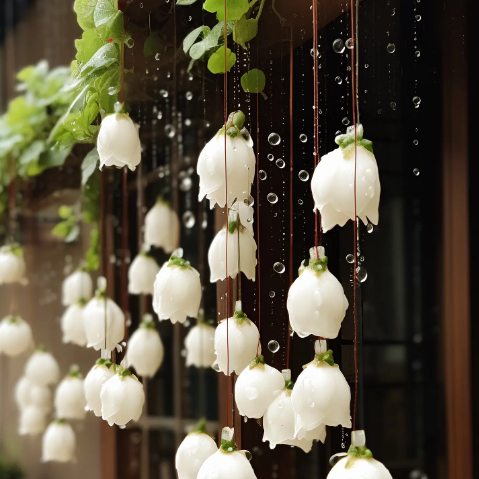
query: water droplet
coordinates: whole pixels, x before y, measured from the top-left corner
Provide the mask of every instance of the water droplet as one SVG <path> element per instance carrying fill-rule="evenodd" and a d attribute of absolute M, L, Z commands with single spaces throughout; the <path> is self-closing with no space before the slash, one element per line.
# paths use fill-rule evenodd
<path fill-rule="evenodd" d="M 130 37 L 125 43 L 128 48 L 132 48 L 134 46 L 134 42 L 133 38 Z"/>
<path fill-rule="evenodd" d="M 272 154 L 268 154 L 267 157 L 269 161 L 273 161 L 274 159 L 274 155 Z"/>
<path fill-rule="evenodd" d="M 267 177 L 267 173 L 263 170 L 259 170 L 259 176 L 260 180 L 265 180 Z"/>
<path fill-rule="evenodd" d="M 270 291 L 269 294 L 270 298 L 274 298 L 275 297 L 275 293 L 274 291 Z"/>
<path fill-rule="evenodd" d="M 395 102 L 391 102 L 390 105 L 393 110 L 396 110 L 397 104 Z"/>
<path fill-rule="evenodd" d="M 303 205 L 303 200 L 301 199 L 299 199 L 298 202 L 299 205 Z"/>
<path fill-rule="evenodd" d="M 273 266 L 274 271 L 281 274 L 284 273 L 285 269 L 285 268 L 284 264 L 280 262 L 275 262 Z"/>
<path fill-rule="evenodd" d="M 342 123 L 345 125 L 349 125 L 350 121 L 347 117 L 345 117 L 342 119 Z"/>
<path fill-rule="evenodd" d="M 274 204 L 278 202 L 278 198 L 276 194 L 274 193 L 269 193 L 267 196 L 267 200 L 272 204 Z"/>
<path fill-rule="evenodd" d="M 270 133 L 268 137 L 268 141 L 271 145 L 275 146 L 279 144 L 281 141 L 281 140 L 280 136 L 276 133 L 272 132 L 274 133 Z"/>
<path fill-rule="evenodd" d="M 387 46 L 387 52 L 392 54 L 393 53 L 395 52 L 395 45 L 391 43 L 390 42 Z"/>
<path fill-rule="evenodd" d="M 374 227 L 372 223 L 368 223 L 366 229 L 368 233 L 372 233 L 374 229 Z"/>
<path fill-rule="evenodd" d="M 170 124 L 166 124 L 168 125 L 165 125 L 164 130 L 166 134 L 169 138 L 173 138 L 175 136 L 176 132 L 176 130 L 174 126 Z"/>
<path fill-rule="evenodd" d="M 413 170 L 413 174 L 416 176 L 419 176 L 420 174 L 420 170 L 418 168 L 414 168 Z"/>
<path fill-rule="evenodd" d="M 337 84 L 342 84 L 342 80 L 341 77 L 337 76 L 336 75 L 335 80 Z"/>
<path fill-rule="evenodd" d="M 139 4 L 140 8 L 143 8 L 143 3 L 141 3 Z"/>
<path fill-rule="evenodd" d="M 273 353 L 274 353 L 278 352 L 280 348 L 280 344 L 276 340 L 272 340 L 268 342 L 268 349 Z"/>
<path fill-rule="evenodd" d="M 421 15 L 416 15 L 415 18 L 415 20 L 419 22 L 419 20 L 420 22 L 422 18 Z"/>
<path fill-rule="evenodd" d="M 193 93 L 191 91 L 187 91 L 189 92 L 186 92 L 185 97 L 187 100 L 191 100 L 193 97 Z"/>
<path fill-rule="evenodd" d="M 247 206 L 253 206 L 254 204 L 254 198 L 250 195 L 249 194 L 248 198 L 244 199 L 244 204 Z"/>
<path fill-rule="evenodd" d="M 283 168 L 285 167 L 285 163 L 284 160 L 280 159 L 277 159 L 275 163 L 279 168 Z"/>
<path fill-rule="evenodd" d="M 246 450 L 242 451 L 249 462 L 250 460 L 251 462 L 252 456 L 251 452 L 250 452 Z"/>
<path fill-rule="evenodd" d="M 189 191 L 191 188 L 193 184 L 193 183 L 190 177 L 187 177 L 183 178 L 179 186 L 179 189 L 184 192 Z"/>
<path fill-rule="evenodd" d="M 366 63 L 364 66 L 367 70 L 369 68 L 369 64 Z"/>
<path fill-rule="evenodd" d="M 156 53 L 155 56 L 155 60 L 159 61 L 161 57 L 160 53 Z"/>
<path fill-rule="evenodd" d="M 250 386 L 250 387 L 245 388 L 245 396 L 250 400 L 256 399 L 258 397 L 259 393 L 257 388 L 253 387 Z"/>
<path fill-rule="evenodd" d="M 367 273 L 366 269 L 362 266 L 358 266 L 356 269 L 356 277 L 358 281 L 362 283 L 366 281 L 367 277 Z"/>
<path fill-rule="evenodd" d="M 418 141 L 419 140 L 415 139 L 414 138 L 413 143 L 416 147 L 418 145 Z"/>
<path fill-rule="evenodd" d="M 351 264 L 354 263 L 354 255 L 352 254 L 348 254 L 346 257 L 346 261 Z"/>
<path fill-rule="evenodd" d="M 157 115 L 157 117 L 160 121 L 162 119 L 163 115 L 161 111 L 159 111 Z"/>
<path fill-rule="evenodd" d="M 345 48 L 344 43 L 342 39 L 337 39 L 333 41 L 333 49 L 335 52 L 340 54 L 344 52 Z"/>
<path fill-rule="evenodd" d="M 219 365 L 217 361 L 216 361 L 211 365 L 213 366 L 211 366 L 214 371 L 219 372 L 220 370 L 220 369 Z"/>
<path fill-rule="evenodd" d="M 186 126 L 190 126 L 191 124 L 191 120 L 189 119 L 185 119 L 185 124 Z"/>
<path fill-rule="evenodd" d="M 421 54 L 419 50 L 417 50 L 415 51 L 415 55 L 418 59 L 421 55 Z"/>
<path fill-rule="evenodd" d="M 354 47 L 354 43 L 352 39 L 353 38 L 350 38 L 346 40 L 345 44 L 348 49 L 353 49 Z"/>
<path fill-rule="evenodd" d="M 110 86 L 107 90 L 109 95 L 111 96 L 117 93 L 117 88 L 113 86 Z"/>
<path fill-rule="evenodd" d="M 421 102 L 421 98 L 417 96 L 413 97 L 412 101 L 414 105 L 415 108 L 419 108 L 419 106 Z"/>
<path fill-rule="evenodd" d="M 311 57 L 314 57 L 314 50 L 315 49 L 311 48 L 310 53 Z M 320 56 L 319 54 L 319 50 L 317 53 L 318 57 Z"/>
<path fill-rule="evenodd" d="M 186 211 L 182 216 L 182 221 L 186 228 L 192 228 L 194 225 L 196 220 L 195 217 L 194 213 L 190 211 Z"/>
<path fill-rule="evenodd" d="M 161 90 L 160 90 L 159 94 L 160 92 L 160 94 L 163 98 L 167 98 L 169 94 L 167 93 L 169 92 L 163 89 Z"/>
<path fill-rule="evenodd" d="M 299 138 L 302 143 L 308 142 L 307 141 L 307 135 L 303 133 L 303 134 L 300 135 Z"/>
<path fill-rule="evenodd" d="M 307 171 L 303 170 L 301 170 L 298 174 L 298 176 L 300 180 L 305 182 L 309 180 L 309 173 Z"/>

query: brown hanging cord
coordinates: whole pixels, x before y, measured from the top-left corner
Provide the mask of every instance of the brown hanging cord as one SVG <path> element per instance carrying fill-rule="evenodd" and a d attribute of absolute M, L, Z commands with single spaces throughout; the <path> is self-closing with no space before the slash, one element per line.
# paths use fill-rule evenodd
<path fill-rule="evenodd" d="M 128 238 L 128 232 L 129 228 L 128 221 L 128 199 L 127 178 L 128 168 L 124 167 L 122 171 L 122 252 L 121 275 L 121 305 L 125 317 L 124 334 L 124 340 L 128 340 L 128 334 L 127 317 L 129 309 L 128 286 L 127 273 L 128 265 L 127 267 L 129 245 Z"/>

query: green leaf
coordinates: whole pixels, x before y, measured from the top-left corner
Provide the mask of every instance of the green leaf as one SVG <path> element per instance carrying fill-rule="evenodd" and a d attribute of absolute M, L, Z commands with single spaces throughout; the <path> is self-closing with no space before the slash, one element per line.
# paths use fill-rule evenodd
<path fill-rule="evenodd" d="M 61 205 L 58 211 L 59 218 L 66 219 L 72 216 L 73 212 L 72 208 L 68 206 L 64 205 Z"/>
<path fill-rule="evenodd" d="M 23 165 L 27 165 L 34 161 L 38 161 L 41 154 L 45 148 L 45 142 L 42 140 L 36 140 L 31 143 L 22 153 L 19 158 L 19 163 Z"/>
<path fill-rule="evenodd" d="M 257 69 L 253 69 L 241 76 L 241 86 L 245 92 L 254 93 L 260 93 L 264 90 L 266 82 L 265 74 L 261 70 Z"/>
<path fill-rule="evenodd" d="M 59 222 L 52 230 L 51 233 L 55 236 L 62 238 L 66 238 L 70 232 L 71 230 L 71 225 L 69 221 L 61 221 L 63 222 Z"/>
<path fill-rule="evenodd" d="M 118 11 L 118 0 L 98 0 L 94 11 L 93 18 L 95 26 L 98 27 L 102 25 L 111 21 L 117 15 Z"/>
<path fill-rule="evenodd" d="M 80 66 L 88 62 L 91 58 L 104 44 L 98 35 L 95 29 L 91 29 L 83 32 L 81 39 L 75 40 L 75 46 L 77 50 L 76 59 Z"/>
<path fill-rule="evenodd" d="M 90 224 L 99 221 L 100 217 L 100 172 L 96 167 L 92 174 L 82 189 L 82 217 L 84 222 Z"/>
<path fill-rule="evenodd" d="M 83 30 L 91 29 L 95 27 L 94 18 L 94 13 L 98 0 L 75 0 L 74 6 L 74 10 L 77 15 L 77 21 L 80 26 Z"/>
<path fill-rule="evenodd" d="M 164 50 L 164 43 L 159 36 L 159 33 L 156 31 L 150 32 L 150 36 L 145 40 L 143 50 L 145 57 L 152 56 L 159 54 Z"/>
<path fill-rule="evenodd" d="M 230 70 L 236 61 L 236 55 L 228 48 L 226 48 L 226 66 L 225 63 L 225 47 L 221 46 L 211 56 L 208 61 L 208 69 L 213 73 L 225 73 L 225 65 L 226 67 L 226 71 L 230 71 Z"/>
<path fill-rule="evenodd" d="M 202 33 L 204 39 L 209 33 L 210 32 L 210 28 L 206 26 L 201 26 L 195 29 L 186 36 L 183 41 L 183 49 L 185 53 L 186 55 L 190 49 L 195 42 Z"/>
<path fill-rule="evenodd" d="M 98 228 L 91 229 L 90 238 L 90 246 L 85 256 L 85 266 L 87 270 L 98 270 L 100 265 L 100 236 Z"/>
<path fill-rule="evenodd" d="M 39 166 L 44 169 L 49 169 L 47 168 L 62 166 L 65 162 L 68 156 L 70 155 L 72 147 L 68 147 L 66 148 L 57 150 L 53 149 L 50 149 L 42 153 L 39 160 Z"/>
<path fill-rule="evenodd" d="M 233 37 L 234 41 L 246 49 L 246 43 L 253 39 L 257 35 L 258 29 L 258 22 L 255 18 L 247 19 L 244 14 L 239 21 L 235 22 L 233 30 Z"/>
<path fill-rule="evenodd" d="M 85 157 L 81 165 L 82 175 L 82 185 L 85 186 L 91 176 L 96 170 L 97 163 L 99 162 L 99 155 L 96 147 L 94 147 Z"/>
<path fill-rule="evenodd" d="M 190 5 L 194 4 L 197 0 L 177 0 L 177 5 Z"/>
<path fill-rule="evenodd" d="M 239 20 L 244 14 L 248 12 L 249 8 L 249 4 L 248 0 L 226 0 L 226 20 L 229 21 Z M 223 21 L 224 19 L 224 0 L 206 0 L 203 8 L 208 12 L 217 14 L 217 19 Z"/>

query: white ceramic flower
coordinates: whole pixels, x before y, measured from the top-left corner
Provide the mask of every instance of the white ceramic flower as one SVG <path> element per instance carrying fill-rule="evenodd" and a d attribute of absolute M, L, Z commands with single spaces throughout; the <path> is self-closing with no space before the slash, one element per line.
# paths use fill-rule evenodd
<path fill-rule="evenodd" d="M 178 479 L 196 479 L 200 468 L 206 459 L 218 450 L 216 443 L 206 432 L 204 428 L 204 422 L 200 422 L 200 426 L 193 432 L 187 435 L 180 445 L 176 453 L 175 462 L 176 468 L 178 475 Z"/>
<path fill-rule="evenodd" d="M 295 436 L 299 439 L 305 438 L 308 432 L 317 429 L 319 425 L 336 426 L 341 425 L 347 428 L 351 428 L 350 411 L 351 392 L 344 376 L 334 361 L 332 351 L 328 350 L 327 352 L 316 354 L 315 358 L 299 375 L 291 396 L 293 409 L 296 413 L 295 422 Z"/>
<path fill-rule="evenodd" d="M 23 409 L 20 414 L 19 429 L 19 435 L 37 435 L 41 433 L 45 430 L 46 424 L 46 415 L 44 411 L 36 406 L 30 405 Z"/>
<path fill-rule="evenodd" d="M 177 322 L 184 323 L 187 317 L 197 317 L 201 301 L 201 285 L 198 271 L 190 266 L 190 263 L 182 258 L 175 256 L 171 256 L 169 262 L 163 265 L 156 278 L 154 285 L 153 308 L 161 320 L 165 320 L 170 319 L 173 324 Z"/>
<path fill-rule="evenodd" d="M 100 160 L 100 170 L 105 166 L 113 166 L 120 168 L 125 166 L 134 171 L 141 160 L 141 147 L 138 130 L 128 114 L 122 113 L 117 113 L 106 116 L 102 121 L 97 141 L 97 147 Z"/>
<path fill-rule="evenodd" d="M 219 450 L 205 460 L 198 472 L 197 479 L 209 479 L 218 478 L 239 479 L 256 479 L 256 476 L 251 465 L 244 452 L 236 450 L 236 448 L 231 452 L 226 451 L 221 448 Z"/>
<path fill-rule="evenodd" d="M 63 335 L 63 343 L 71 343 L 80 346 L 86 346 L 87 340 L 84 323 L 83 322 L 83 310 L 85 305 L 81 300 L 78 303 L 72 304 L 66 309 L 61 319 L 61 327 Z"/>
<path fill-rule="evenodd" d="M 241 110 L 230 114 L 226 127 L 226 136 L 224 127 L 209 141 L 200 154 L 197 166 L 197 172 L 200 178 L 200 187 L 199 198 L 200 202 L 205 196 L 209 199 L 212 206 L 216 204 L 224 208 L 226 200 L 225 171 L 225 136 L 226 138 L 226 162 L 228 190 L 228 205 L 231 206 L 235 200 L 242 202 L 249 199 L 251 187 L 255 173 L 255 155 L 252 147 L 253 143 L 249 134 L 243 127 L 245 117 Z"/>
<path fill-rule="evenodd" d="M 341 284 L 329 270 L 327 266 L 328 260 L 322 253 L 325 249 L 320 246 L 319 261 L 312 257 L 306 266 L 304 260 L 299 270 L 299 276 L 291 286 L 288 293 L 287 306 L 291 327 L 301 338 L 312 335 L 330 339 L 336 338 L 338 334 L 348 306 L 348 302 Z"/>
<path fill-rule="evenodd" d="M 354 221 L 354 166 L 355 162 L 354 127 L 349 127 L 347 133 L 336 137 L 338 148 L 324 156 L 318 164 L 313 175 L 311 186 L 316 208 L 320 211 L 322 228 L 324 233 L 336 225 L 343 226 L 349 219 Z M 378 224 L 378 210 L 381 190 L 377 165 L 370 141 L 363 139 L 363 126 L 358 124 L 357 129 L 356 167 L 357 171 L 356 192 L 356 207 L 357 215 L 366 225 L 368 220 L 374 224 Z"/>
<path fill-rule="evenodd" d="M 33 384 L 26 376 L 22 376 L 15 385 L 15 389 L 14 394 L 16 403 L 20 410 L 21 409 L 26 408 L 30 403 L 30 390 Z"/>
<path fill-rule="evenodd" d="M 200 368 L 207 368 L 211 367 L 216 358 L 214 343 L 215 331 L 215 327 L 203 322 L 197 324 L 190 330 L 185 338 L 186 360 L 186 366 L 194 366 Z"/>
<path fill-rule="evenodd" d="M 102 280 L 100 286 L 95 296 L 88 303 L 83 310 L 83 322 L 87 339 L 87 347 L 93 347 L 95 350 L 106 349 L 111 351 L 121 342 L 124 336 L 124 328 L 125 318 L 123 312 L 115 302 L 106 296 L 106 286 Z M 105 328 L 106 330 L 106 341 L 105 338 Z"/>
<path fill-rule="evenodd" d="M 28 282 L 27 278 L 25 278 L 26 265 L 25 264 L 23 249 L 16 243 L 11 243 L 0 248 L 0 284 L 7 284 L 16 283 L 27 284 Z"/>
<path fill-rule="evenodd" d="M 145 217 L 144 232 L 144 241 L 146 245 L 162 248 L 165 252 L 169 254 L 179 247 L 180 223 L 176 213 L 164 199 L 158 198 L 154 206 L 148 212 Z"/>
<path fill-rule="evenodd" d="M 27 362 L 25 368 L 25 375 L 28 380 L 33 383 L 42 386 L 52 385 L 58 383 L 60 372 L 59 365 L 51 353 L 41 347 L 34 352 Z"/>
<path fill-rule="evenodd" d="M 100 397 L 102 405 L 102 418 L 107 421 L 110 426 L 114 424 L 121 426 L 125 425 L 132 420 L 137 422 L 141 415 L 145 398 L 143 386 L 136 377 L 127 369 L 118 368 L 116 374 L 107 381 L 106 381 L 101 390 Z"/>
<path fill-rule="evenodd" d="M 49 425 L 43 436 L 42 445 L 42 462 L 48 462 L 52 461 L 65 463 L 66 462 L 75 462 L 75 455 L 76 441 L 75 434 L 71 426 L 62 419 L 57 419 Z"/>
<path fill-rule="evenodd" d="M 236 214 L 234 221 L 230 220 L 228 226 L 228 235 L 225 227 L 218 232 L 211 244 L 208 253 L 208 261 L 211 273 L 210 281 L 215 282 L 219 280 L 224 280 L 226 276 L 226 248 L 228 249 L 228 276 L 232 278 L 236 277 L 238 273 L 238 265 L 248 279 L 255 281 L 255 271 L 257 262 L 256 257 L 257 246 L 253 236 L 249 229 L 246 229 L 239 220 L 239 218 Z M 228 245 L 226 246 L 226 241 L 228 241 Z"/>
<path fill-rule="evenodd" d="M 91 299 L 93 290 L 93 285 L 92 280 L 88 272 L 81 270 L 77 270 L 77 271 L 65 278 L 62 285 L 62 302 L 64 306 L 69 306 L 77 303 L 82 300 L 86 300 L 87 301 Z"/>
<path fill-rule="evenodd" d="M 221 321 L 215 332 L 215 352 L 217 357 L 218 371 L 231 375 L 232 372 L 239 374 L 253 361 L 258 349 L 258 355 L 262 350 L 258 348 L 259 342 L 259 331 L 255 324 L 250 321 L 242 311 L 236 311 L 233 317 L 226 320 Z M 228 355 L 229 357 L 229 372 L 228 369 Z M 228 349 L 227 346 L 227 336 L 228 338 Z"/>
<path fill-rule="evenodd" d="M 156 276 L 159 272 L 160 268 L 154 258 L 150 256 L 146 253 L 142 252 L 134 259 L 130 266 L 128 273 L 128 292 L 131 294 L 148 294 L 152 295 L 154 290 L 154 284 Z"/>
<path fill-rule="evenodd" d="M 72 420 L 80 420 L 85 418 L 86 414 L 85 405 L 86 407 L 86 402 L 84 392 L 84 383 L 83 378 L 77 366 L 72 366 L 69 373 L 60 383 L 57 387 L 54 400 L 56 417 Z"/>
<path fill-rule="evenodd" d="M 135 331 L 129 340 L 128 344 L 128 348 L 126 356 L 128 367 L 133 366 L 138 375 L 142 377 L 153 377 L 162 364 L 164 353 L 164 348 L 159 334 L 152 319 L 152 315 L 145 315 L 145 319 L 141 323 L 139 328 Z"/>
<path fill-rule="evenodd" d="M 88 373 L 84 381 L 84 392 L 87 404 L 86 407 L 93 412 L 97 417 L 101 417 L 101 408 L 102 406 L 100 396 L 102 386 L 111 378 L 115 375 L 116 366 L 108 359 L 100 358 Z"/>
<path fill-rule="evenodd" d="M 235 384 L 235 399 L 240 415 L 257 419 L 261 418 L 270 404 L 280 393 L 284 386 L 284 380 L 282 374 L 276 369 L 264 363 L 264 356 L 259 355 L 252 361 L 250 365 L 243 370 L 239 376 Z"/>
<path fill-rule="evenodd" d="M 18 316 L 8 316 L 0 321 L 0 353 L 3 353 L 9 356 L 16 356 L 28 350 L 33 342 L 31 329 L 27 322 Z"/>

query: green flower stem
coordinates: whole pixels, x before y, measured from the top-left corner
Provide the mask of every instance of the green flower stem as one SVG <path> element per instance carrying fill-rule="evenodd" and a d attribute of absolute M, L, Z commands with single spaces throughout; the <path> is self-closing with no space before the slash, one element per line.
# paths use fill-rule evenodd
<path fill-rule="evenodd" d="M 318 362 L 324 362 L 330 365 L 330 366 L 334 366 L 334 361 L 333 352 L 332 350 L 328 350 L 327 352 L 321 353 L 315 355 L 315 361 Z"/>
<path fill-rule="evenodd" d="M 258 13 L 256 17 L 256 20 L 259 21 L 259 19 L 262 13 L 264 7 L 265 1 L 266 0 L 261 0 L 261 3 L 259 8 Z"/>
<path fill-rule="evenodd" d="M 230 453 L 237 451 L 238 449 L 235 444 L 234 441 L 227 441 L 223 439 L 222 438 L 220 448 L 223 452 Z"/>
<path fill-rule="evenodd" d="M 199 420 L 193 432 L 198 433 L 206 433 L 206 420 L 207 419 L 203 418 Z"/>

